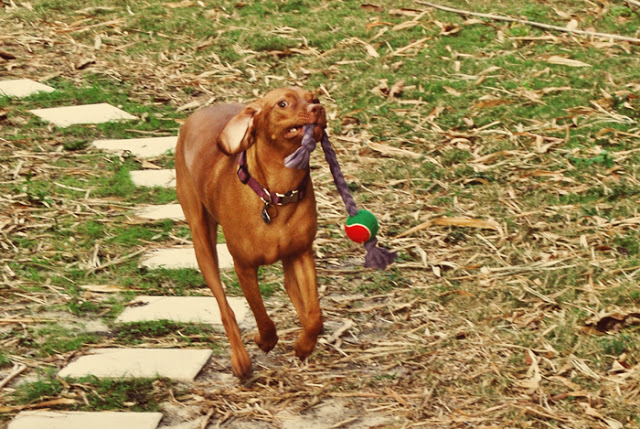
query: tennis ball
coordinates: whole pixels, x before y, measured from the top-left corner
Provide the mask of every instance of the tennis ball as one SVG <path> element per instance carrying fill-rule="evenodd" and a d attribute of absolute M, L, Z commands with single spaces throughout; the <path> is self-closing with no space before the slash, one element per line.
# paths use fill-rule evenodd
<path fill-rule="evenodd" d="M 345 230 L 348 237 L 353 241 L 357 243 L 364 243 L 375 237 L 379 229 L 379 226 L 377 220 L 373 214 L 366 210 L 359 210 L 355 216 L 349 216 L 345 225 Z"/>

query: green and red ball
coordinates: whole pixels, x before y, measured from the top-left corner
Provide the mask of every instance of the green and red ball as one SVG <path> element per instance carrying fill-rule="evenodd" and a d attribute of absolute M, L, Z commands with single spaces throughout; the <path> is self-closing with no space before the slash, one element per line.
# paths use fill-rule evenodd
<path fill-rule="evenodd" d="M 378 221 L 372 213 L 366 210 L 359 210 L 356 215 L 348 217 L 345 226 L 345 230 L 348 237 L 353 241 L 357 243 L 364 243 L 375 237 L 379 229 Z"/>

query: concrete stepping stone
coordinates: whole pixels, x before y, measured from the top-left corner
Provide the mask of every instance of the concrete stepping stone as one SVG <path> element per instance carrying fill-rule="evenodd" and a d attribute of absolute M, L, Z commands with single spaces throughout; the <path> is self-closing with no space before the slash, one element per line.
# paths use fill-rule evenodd
<path fill-rule="evenodd" d="M 81 105 L 51 108 L 30 110 L 30 112 L 46 121 L 50 122 L 60 127 L 66 127 L 77 124 L 96 124 L 122 120 L 133 120 L 138 118 L 118 108 L 106 103 L 100 103 L 98 104 Z"/>
<path fill-rule="evenodd" d="M 176 184 L 175 175 L 175 170 L 171 169 L 164 169 L 160 170 L 135 170 L 130 172 L 130 177 L 135 185 L 141 187 L 156 187 L 175 188 Z"/>
<path fill-rule="evenodd" d="M 45 92 L 49 93 L 55 91 L 55 89 L 49 86 L 30 79 L 16 79 L 14 80 L 6 80 L 0 81 L 0 95 L 11 97 L 23 98 L 39 92 Z"/>
<path fill-rule="evenodd" d="M 138 138 L 129 139 L 107 140 L 97 140 L 92 143 L 94 147 L 111 152 L 120 152 L 125 150 L 130 152 L 135 156 L 141 158 L 148 158 L 161 156 L 170 151 L 175 149 L 177 142 L 177 136 L 170 136 L 168 137 Z"/>
<path fill-rule="evenodd" d="M 117 323 L 125 323 L 164 320 L 186 323 L 201 323 L 221 326 L 222 322 L 218 305 L 214 297 L 202 296 L 177 297 L 171 296 L 139 296 L 132 300 L 129 304 L 115 321 Z M 228 297 L 227 299 L 234 312 L 237 322 L 241 323 L 249 313 L 249 309 L 244 298 Z"/>
<path fill-rule="evenodd" d="M 156 249 L 144 254 L 142 258 L 141 266 L 151 269 L 163 268 L 170 269 L 178 269 L 187 268 L 198 269 L 194 247 L 173 247 L 175 248 Z M 233 259 L 225 243 L 219 243 L 217 247 L 219 266 L 221 270 L 232 268 L 234 267 Z"/>
<path fill-rule="evenodd" d="M 165 205 L 152 205 L 143 207 L 136 211 L 136 216 L 147 219 L 158 220 L 166 219 L 179 220 L 186 220 L 180 204 L 167 204 Z"/>
<path fill-rule="evenodd" d="M 111 429 L 115 428 L 140 429 L 156 429 L 163 416 L 160 412 L 82 412 L 60 411 L 22 411 L 8 424 L 8 429 Z"/>
<path fill-rule="evenodd" d="M 71 377 L 78 378 L 91 375 L 103 378 L 153 378 L 159 376 L 181 381 L 192 382 L 211 356 L 213 351 L 209 349 L 154 349 L 132 348 L 106 348 L 90 350 L 88 355 L 83 356 L 72 362 L 57 374 L 61 377 Z"/>

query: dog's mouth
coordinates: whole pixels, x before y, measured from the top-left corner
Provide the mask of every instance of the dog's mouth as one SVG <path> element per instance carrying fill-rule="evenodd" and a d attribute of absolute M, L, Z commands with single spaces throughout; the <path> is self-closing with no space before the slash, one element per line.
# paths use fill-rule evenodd
<path fill-rule="evenodd" d="M 295 121 L 294 125 L 286 129 L 284 136 L 287 139 L 293 139 L 302 138 L 304 134 L 304 128 L 308 125 L 314 125 L 314 135 L 318 136 L 322 136 L 322 131 L 326 128 L 327 124 L 326 116 L 324 108 L 318 104 L 310 106 L 306 111 L 299 113 Z"/>
<path fill-rule="evenodd" d="M 304 125 L 296 125 L 286 130 L 285 134 L 285 138 L 290 139 L 292 139 L 303 135 L 304 131 Z"/>

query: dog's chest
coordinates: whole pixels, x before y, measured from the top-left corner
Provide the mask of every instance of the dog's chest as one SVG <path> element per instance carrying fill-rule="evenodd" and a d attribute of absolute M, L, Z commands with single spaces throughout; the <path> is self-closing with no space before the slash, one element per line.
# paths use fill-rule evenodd
<path fill-rule="evenodd" d="M 293 213 L 288 213 L 281 207 L 277 213 L 270 213 L 273 217 L 269 223 L 264 222 L 260 211 L 250 212 L 241 214 L 245 219 L 243 231 L 234 229 L 234 234 L 227 236 L 227 243 L 231 252 L 235 256 L 258 265 L 268 265 L 285 258 L 300 254 L 310 249 L 316 234 L 316 223 L 315 212 L 309 213 L 305 210 L 297 210 Z"/>

